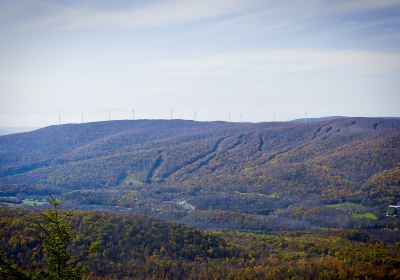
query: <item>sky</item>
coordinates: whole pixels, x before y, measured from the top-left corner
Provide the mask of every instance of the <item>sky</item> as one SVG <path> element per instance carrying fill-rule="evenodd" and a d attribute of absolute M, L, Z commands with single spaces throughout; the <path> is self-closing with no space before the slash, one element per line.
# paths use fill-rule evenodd
<path fill-rule="evenodd" d="M 166 119 L 173 118 L 194 119 L 206 121 L 219 120 L 230 121 L 285 121 L 304 117 L 343 116 L 400 117 L 400 0 L 346 0 L 342 1 L 314 0 L 279 1 L 259 0 L 164 0 L 132 1 L 15 0 L 0 2 L 0 127 L 27 126 L 37 127 L 58 124 L 60 115 L 60 123 L 75 123 L 113 119 L 130 119 L 134 117 L 138 119 Z"/>

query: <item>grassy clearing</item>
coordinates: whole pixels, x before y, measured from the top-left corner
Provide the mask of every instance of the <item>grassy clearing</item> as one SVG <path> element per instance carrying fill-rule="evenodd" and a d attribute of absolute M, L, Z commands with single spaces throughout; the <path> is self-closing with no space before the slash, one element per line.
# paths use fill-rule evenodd
<path fill-rule="evenodd" d="M 121 181 L 120 185 L 128 185 L 132 186 L 133 185 L 137 185 L 139 186 L 144 184 L 144 183 L 137 179 L 133 176 L 129 174 Z"/>
<path fill-rule="evenodd" d="M 368 212 L 366 213 L 353 214 L 353 218 L 360 219 L 364 219 L 374 221 L 378 220 L 378 218 L 375 214 Z"/>
<path fill-rule="evenodd" d="M 30 206 L 34 207 L 35 206 L 39 206 L 47 203 L 48 202 L 39 201 L 32 199 L 26 199 L 20 200 L 14 196 L 2 196 L 1 198 L 0 196 L 0 201 L 1 203 L 11 207 L 20 207 L 25 205 L 26 206 Z"/>
<path fill-rule="evenodd" d="M 330 208 L 339 209 L 347 211 L 349 210 L 352 211 L 361 211 L 366 209 L 366 207 L 360 204 L 348 202 L 344 202 L 346 203 L 342 203 L 326 205 L 326 207 Z"/>
<path fill-rule="evenodd" d="M 42 202 L 30 199 L 24 199 L 22 202 L 23 205 L 34 206 L 38 206 L 46 204 L 48 202 Z"/>
<path fill-rule="evenodd" d="M 330 208 L 339 209 L 352 215 L 353 218 L 358 219 L 362 219 L 371 221 L 375 221 L 379 219 L 378 218 L 374 213 L 368 212 L 369 208 L 364 206 L 360 204 L 354 203 L 346 202 L 344 203 L 326 205 L 327 208 Z"/>

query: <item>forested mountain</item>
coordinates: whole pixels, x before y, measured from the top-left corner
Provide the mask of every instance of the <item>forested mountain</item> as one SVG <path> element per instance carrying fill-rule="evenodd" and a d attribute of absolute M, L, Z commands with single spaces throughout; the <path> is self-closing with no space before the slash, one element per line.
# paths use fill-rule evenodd
<path fill-rule="evenodd" d="M 345 228 L 357 226 L 374 227 L 383 227 L 391 223 L 391 218 L 386 217 L 387 205 L 400 202 L 400 120 L 387 118 L 357 118 L 333 117 L 306 121 L 259 123 L 199 122 L 179 120 L 157 120 L 115 121 L 51 126 L 31 132 L 0 136 L 0 199 L 4 202 L 17 204 L 27 198 L 39 201 L 49 193 L 57 194 L 67 203 L 85 209 L 105 209 L 142 213 L 167 219 L 177 220 L 203 228 L 271 230 L 309 228 L 314 226 Z"/>

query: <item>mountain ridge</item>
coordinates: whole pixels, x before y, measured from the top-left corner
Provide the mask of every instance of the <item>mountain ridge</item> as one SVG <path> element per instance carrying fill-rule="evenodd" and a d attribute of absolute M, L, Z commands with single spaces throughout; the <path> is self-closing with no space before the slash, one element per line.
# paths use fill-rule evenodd
<path fill-rule="evenodd" d="M 320 207 L 327 204 L 346 201 L 372 206 L 377 215 L 384 216 L 385 203 L 396 203 L 400 198 L 399 188 L 383 187 L 379 200 L 371 193 L 375 191 L 366 185 L 373 176 L 389 170 L 397 177 L 400 164 L 400 120 L 389 118 L 355 118 L 345 117 L 306 123 L 288 122 L 258 123 L 202 122 L 179 120 L 128 120 L 52 126 L 31 132 L 0 137 L 0 195 L 43 195 L 51 191 L 59 194 L 83 207 L 92 203 L 102 206 L 122 206 L 147 214 L 175 219 L 198 219 L 191 209 L 205 213 L 223 211 L 229 215 L 262 215 L 276 215 L 282 210 L 289 215 L 288 206 Z M 85 191 L 89 191 L 99 199 L 88 202 Z"/>

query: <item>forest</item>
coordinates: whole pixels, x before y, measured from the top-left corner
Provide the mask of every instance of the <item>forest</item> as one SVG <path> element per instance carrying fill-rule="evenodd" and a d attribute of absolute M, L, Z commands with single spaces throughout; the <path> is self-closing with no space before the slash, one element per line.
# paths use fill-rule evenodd
<path fill-rule="evenodd" d="M 42 269 L 46 255 L 40 240 L 30 232 L 30 224 L 48 208 L 49 193 L 62 202 L 64 209 L 78 209 L 71 221 L 74 237 L 69 248 L 77 258 L 71 261 L 88 265 L 90 279 L 385 279 L 400 279 L 400 215 L 397 206 L 400 202 L 400 120 L 387 118 L 354 118 L 336 117 L 306 122 L 299 121 L 266 123 L 199 122 L 179 120 L 157 120 L 115 121 L 51 126 L 31 132 L 0 136 L 0 247 L 9 259 L 25 269 Z M 82 253 L 93 241 L 101 244 L 97 251 L 87 257 Z"/>
<path fill-rule="evenodd" d="M 81 262 L 89 265 L 89 279 L 278 279 L 400 279 L 400 242 L 383 241 L 376 238 L 382 238 L 381 234 L 368 233 L 360 230 L 342 230 L 328 229 L 263 233 L 236 231 L 203 231 L 173 222 L 167 222 L 141 215 L 120 215 L 100 212 L 80 211 L 72 217 L 72 228 L 75 235 L 69 249 L 79 257 L 71 262 Z M 34 270 L 42 267 L 44 255 L 40 242 L 29 229 L 33 220 L 37 218 L 38 213 L 25 210 L 10 211 L 6 208 L 0 208 L 0 246 L 5 250 L 7 257 L 24 268 Z M 82 256 L 83 250 L 95 241 L 101 242 L 99 248 L 91 256 Z"/>

